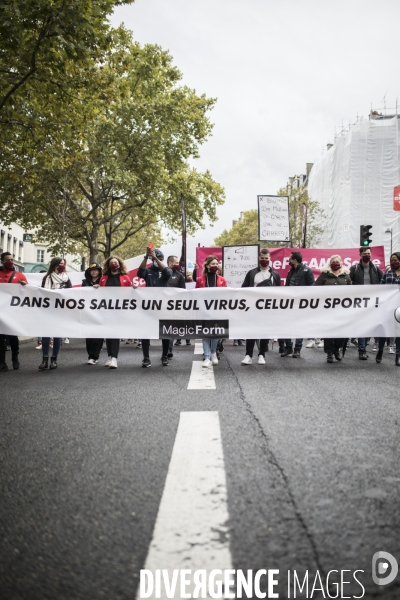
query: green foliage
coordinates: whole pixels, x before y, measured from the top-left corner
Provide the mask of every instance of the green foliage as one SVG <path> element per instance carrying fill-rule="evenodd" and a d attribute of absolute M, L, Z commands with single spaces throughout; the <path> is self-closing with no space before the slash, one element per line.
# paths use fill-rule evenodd
<path fill-rule="evenodd" d="M 0 178 L 0 219 L 17 221 L 26 226 L 39 228 L 38 237 L 65 251 L 81 242 L 88 250 L 91 261 L 97 259 L 99 254 L 109 255 L 142 231 L 159 222 L 177 232 L 180 228 L 180 195 L 185 197 L 188 234 L 203 226 L 206 217 L 212 221 L 216 219 L 216 206 L 224 201 L 223 188 L 213 180 L 209 172 L 200 173 L 188 165 L 188 159 L 199 156 L 199 147 L 211 134 L 212 126 L 206 115 L 216 101 L 178 84 L 182 74 L 173 66 L 171 56 L 159 47 L 150 45 L 142 47 L 133 41 L 130 32 L 121 28 L 110 33 L 113 42 L 97 63 L 84 67 L 69 63 L 66 69 L 86 82 L 70 93 L 67 110 L 63 98 L 52 97 L 52 101 L 40 105 L 40 127 L 36 128 L 35 137 L 17 135 L 17 143 L 9 145 L 9 154 L 3 154 L 3 174 Z"/>
<path fill-rule="evenodd" d="M 307 209 L 307 230 L 306 243 L 307 247 L 312 247 L 317 244 L 323 231 L 323 226 L 324 218 L 323 213 L 318 203 L 309 199 L 306 187 L 302 186 L 289 191 L 288 188 L 282 188 L 278 191 L 278 195 L 285 196 L 289 196 L 289 217 L 291 237 L 291 247 L 296 248 L 301 246 L 303 220 L 302 205 L 306 203 Z M 265 242 L 258 240 L 258 210 L 251 210 L 243 213 L 243 217 L 229 230 L 224 230 L 214 241 L 216 246 L 255 244 L 259 243 L 261 246 L 276 247 L 280 247 L 285 245 L 279 242 Z"/>
<path fill-rule="evenodd" d="M 318 243 L 323 230 L 325 218 L 324 214 L 318 202 L 311 200 L 308 195 L 307 188 L 304 186 L 290 188 L 286 187 L 278 190 L 278 195 L 283 196 L 289 196 L 289 216 L 291 243 L 293 248 L 300 248 L 302 237 L 303 215 L 303 210 L 302 205 L 305 204 L 307 208 L 307 220 L 306 247 L 315 247 Z"/>
<path fill-rule="evenodd" d="M 260 243 L 258 239 L 258 212 L 256 209 L 250 210 L 243 213 L 243 217 L 229 230 L 224 230 L 214 241 L 215 245 L 219 247 L 231 245 L 248 245 Z"/>

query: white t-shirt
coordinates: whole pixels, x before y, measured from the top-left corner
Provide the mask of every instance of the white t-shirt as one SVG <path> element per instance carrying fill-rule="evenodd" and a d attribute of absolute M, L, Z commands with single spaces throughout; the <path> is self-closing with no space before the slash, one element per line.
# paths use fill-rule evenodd
<path fill-rule="evenodd" d="M 254 281 L 254 285 L 255 287 L 262 282 L 271 278 L 271 272 L 269 268 L 265 270 L 260 270 L 255 276 Z"/>

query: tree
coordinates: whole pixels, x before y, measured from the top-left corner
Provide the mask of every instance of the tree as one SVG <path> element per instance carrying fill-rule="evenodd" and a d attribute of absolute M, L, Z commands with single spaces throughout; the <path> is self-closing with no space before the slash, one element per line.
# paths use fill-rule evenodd
<path fill-rule="evenodd" d="M 305 204 L 307 208 L 307 236 L 306 241 L 307 247 L 316 246 L 323 231 L 323 226 L 324 218 L 323 213 L 318 203 L 309 199 L 307 189 L 302 186 L 294 189 L 281 188 L 278 192 L 279 196 L 289 196 L 289 218 L 291 238 L 291 246 L 298 249 L 301 245 L 303 220 L 302 204 Z M 221 235 L 214 239 L 214 243 L 218 246 L 254 244 L 271 247 L 280 247 L 285 244 L 277 242 L 265 242 L 258 240 L 258 210 L 251 210 L 243 213 L 243 217 L 229 230 L 224 230 Z"/>
<path fill-rule="evenodd" d="M 86 88 L 77 91 L 71 99 L 68 114 L 60 110 L 56 129 L 46 128 L 41 149 L 27 163 L 22 149 L 9 164 L 7 196 L 7 209 L 0 213 L 0 218 L 11 218 L 32 227 L 39 227 L 38 236 L 54 245 L 59 244 L 62 230 L 66 230 L 70 246 L 82 242 L 90 252 L 90 261 L 97 260 L 99 253 L 107 255 L 117 250 L 128 239 L 157 221 L 176 231 L 180 228 L 180 194 L 185 196 L 188 234 L 203 226 L 205 218 L 216 220 L 216 206 L 224 201 L 223 187 L 213 181 L 210 172 L 200 173 L 187 164 L 189 159 L 199 157 L 199 146 L 211 135 L 212 126 L 206 114 L 216 102 L 178 84 L 182 74 L 173 66 L 171 56 L 159 47 L 150 45 L 142 47 L 133 41 L 129 32 L 121 29 L 114 35 L 113 47 L 106 53 L 103 63 L 86 71 Z M 44 113 L 43 120 L 49 120 L 56 109 Z M 62 224 L 60 220 L 60 205 L 63 210 Z"/>
<path fill-rule="evenodd" d="M 1 41 L 0 54 L 0 105 L 1 123 L 15 125 L 26 126 L 29 121 L 25 103 L 37 97 L 38 93 L 69 90 L 78 84 L 79 72 L 71 83 L 71 73 L 65 70 L 71 62 L 83 66 L 88 66 L 101 57 L 102 52 L 110 46 L 111 39 L 109 17 L 117 5 L 128 4 L 135 0 L 98 0 L 91 2 L 84 0 L 10 0 L 1 5 L 0 20 L 0 37 Z"/>

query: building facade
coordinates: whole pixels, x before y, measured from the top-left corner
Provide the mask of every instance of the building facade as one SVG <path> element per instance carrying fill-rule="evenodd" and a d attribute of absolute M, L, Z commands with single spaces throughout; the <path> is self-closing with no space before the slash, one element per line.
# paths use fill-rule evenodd
<path fill-rule="evenodd" d="M 10 252 L 13 256 L 16 268 L 27 273 L 36 273 L 47 270 L 52 256 L 48 250 L 46 244 L 35 241 L 34 232 L 29 233 L 25 233 L 22 227 L 14 223 L 8 226 L 0 223 L 0 253 L 5 252 Z M 81 257 L 78 255 L 71 255 L 69 254 L 65 256 L 68 271 L 80 271 L 81 267 Z"/>

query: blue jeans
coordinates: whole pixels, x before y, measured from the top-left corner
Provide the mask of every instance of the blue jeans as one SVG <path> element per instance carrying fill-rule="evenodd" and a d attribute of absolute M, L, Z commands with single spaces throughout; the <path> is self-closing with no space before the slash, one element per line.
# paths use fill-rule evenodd
<path fill-rule="evenodd" d="M 215 354 L 217 349 L 218 339 L 204 339 L 202 340 L 203 344 L 203 352 L 205 356 L 206 359 L 210 359 L 210 354 Z"/>
<path fill-rule="evenodd" d="M 42 340 L 42 353 L 43 357 L 48 357 L 49 355 L 49 347 L 50 341 L 52 338 L 48 337 L 43 337 Z M 57 357 L 60 349 L 61 345 L 62 338 L 53 338 L 53 345 L 52 353 L 52 357 Z"/>
<path fill-rule="evenodd" d="M 301 350 L 302 349 L 303 339 L 296 339 L 295 342 L 295 349 Z M 291 339 L 284 339 L 286 347 L 291 348 L 293 347 L 293 344 Z"/>

